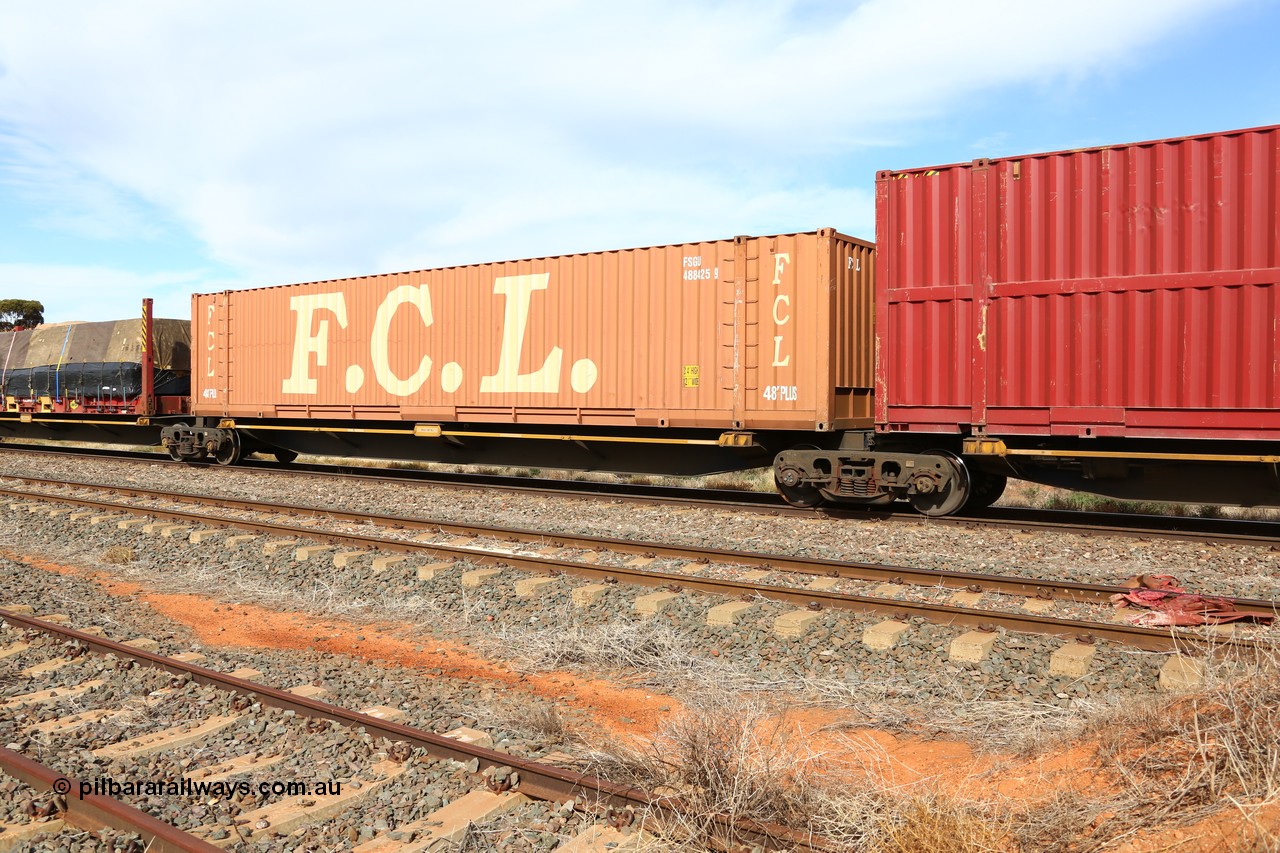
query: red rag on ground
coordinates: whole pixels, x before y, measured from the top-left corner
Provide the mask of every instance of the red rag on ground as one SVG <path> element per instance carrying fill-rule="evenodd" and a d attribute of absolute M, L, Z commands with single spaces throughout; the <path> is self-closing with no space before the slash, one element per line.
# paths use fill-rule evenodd
<path fill-rule="evenodd" d="M 1238 612 L 1231 601 L 1225 598 L 1171 591 L 1167 589 L 1136 589 L 1126 593 L 1113 595 L 1111 599 L 1117 606 L 1137 606 L 1149 610 L 1130 619 L 1132 623 L 1148 627 L 1169 626 L 1186 627 L 1246 620 L 1269 622 L 1275 617 L 1262 614 Z"/>

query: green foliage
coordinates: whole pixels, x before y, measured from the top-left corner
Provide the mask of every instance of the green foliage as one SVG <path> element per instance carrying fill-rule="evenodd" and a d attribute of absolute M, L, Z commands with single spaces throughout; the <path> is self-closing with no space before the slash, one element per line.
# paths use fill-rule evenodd
<path fill-rule="evenodd" d="M 14 299 L 2 299 L 0 303 L 0 331 L 8 331 L 17 328 L 32 328 L 44 322 L 43 313 L 44 307 L 42 303 L 34 300 Z"/>

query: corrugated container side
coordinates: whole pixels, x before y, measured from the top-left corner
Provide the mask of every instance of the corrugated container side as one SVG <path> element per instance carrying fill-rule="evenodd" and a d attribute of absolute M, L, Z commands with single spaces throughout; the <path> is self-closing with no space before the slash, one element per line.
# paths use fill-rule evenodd
<path fill-rule="evenodd" d="M 877 183 L 877 230 L 881 237 L 879 290 L 881 363 L 876 417 L 884 430 L 962 431 L 983 423 L 992 434 L 1122 435 L 1147 437 L 1280 438 L 1280 370 L 1276 365 L 1280 254 L 1280 128 L 1270 128 L 881 174 Z"/>
<path fill-rule="evenodd" d="M 834 385 L 833 420 L 842 427 L 869 427 L 874 414 L 873 396 L 875 367 L 874 329 L 875 317 L 875 294 L 874 290 L 876 251 L 872 245 L 836 236 L 832 237 L 834 244 L 828 255 L 832 263 L 832 296 L 833 300 L 832 335 L 828 341 L 814 341 L 819 346 L 826 345 L 826 357 L 832 361 L 831 376 Z"/>
<path fill-rule="evenodd" d="M 195 296 L 193 305 L 196 360 L 196 414 L 210 416 L 386 419 L 621 426 L 823 430 L 871 423 L 872 246 L 826 231 L 531 259 Z"/>

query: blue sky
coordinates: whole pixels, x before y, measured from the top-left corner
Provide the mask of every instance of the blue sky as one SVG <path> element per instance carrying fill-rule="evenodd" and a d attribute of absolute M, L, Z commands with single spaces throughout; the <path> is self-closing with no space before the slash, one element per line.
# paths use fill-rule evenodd
<path fill-rule="evenodd" d="M 549 254 L 831 227 L 871 239 L 875 171 L 1280 123 L 1280 3 L 1260 0 L 1124 0 L 1060 2 L 979 0 L 652 2 L 325 2 L 66 2 L 7 0 L 0 7 L 0 298 L 39 298 L 50 321 L 133 317 L 142 296 L 154 296 L 161 316 L 187 316 L 190 293 Z"/>

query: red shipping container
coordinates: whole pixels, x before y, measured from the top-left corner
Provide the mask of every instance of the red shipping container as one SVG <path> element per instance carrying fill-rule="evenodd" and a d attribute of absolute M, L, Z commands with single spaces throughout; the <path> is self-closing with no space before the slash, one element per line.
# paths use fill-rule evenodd
<path fill-rule="evenodd" d="M 1280 440 L 1280 374 L 1276 357 L 1280 307 L 1280 126 L 894 172 L 877 175 L 877 428 L 883 432 L 982 433 L 990 435 Z"/>

